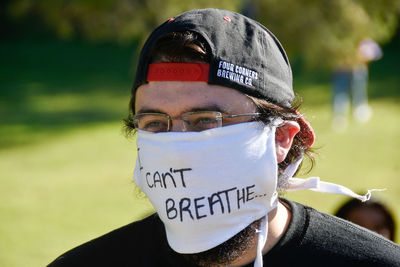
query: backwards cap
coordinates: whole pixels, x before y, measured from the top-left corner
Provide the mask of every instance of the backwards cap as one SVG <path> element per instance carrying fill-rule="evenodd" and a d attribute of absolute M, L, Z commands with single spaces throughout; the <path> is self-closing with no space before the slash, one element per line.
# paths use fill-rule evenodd
<path fill-rule="evenodd" d="M 202 9 L 189 11 L 170 19 L 154 30 L 144 45 L 141 52 L 133 88 L 133 94 L 139 86 L 150 81 L 205 81 L 212 84 L 233 88 L 251 96 L 266 100 L 275 104 L 285 107 L 290 107 L 294 97 L 292 85 L 292 72 L 288 58 L 283 48 L 278 40 L 269 30 L 259 23 L 245 16 L 231 11 L 215 9 Z M 195 32 L 204 38 L 208 47 L 209 64 L 189 63 L 160 63 L 150 64 L 152 49 L 159 39 L 169 33 L 188 31 Z M 312 135 L 311 145 L 314 139 Z"/>
<path fill-rule="evenodd" d="M 155 29 L 146 42 L 141 52 L 134 87 L 134 91 L 141 85 L 147 82 L 147 74 L 153 46 L 163 36 L 172 32 L 192 31 L 202 36 L 207 43 L 210 60 L 209 64 L 208 83 L 234 88 L 242 92 L 256 97 L 265 98 L 279 105 L 289 107 L 294 97 L 292 86 L 292 74 L 288 59 L 281 45 L 274 35 L 267 29 L 257 22 L 240 14 L 224 10 L 212 9 L 201 9 L 188 11 L 169 20 Z"/>

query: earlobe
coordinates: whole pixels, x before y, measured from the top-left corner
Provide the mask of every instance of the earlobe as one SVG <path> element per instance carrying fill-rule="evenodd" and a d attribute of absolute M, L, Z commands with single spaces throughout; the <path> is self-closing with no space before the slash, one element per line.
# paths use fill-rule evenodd
<path fill-rule="evenodd" d="M 278 163 L 282 162 L 286 157 L 292 145 L 295 135 L 300 131 L 300 127 L 298 123 L 294 121 L 284 121 L 281 126 L 279 126 L 276 130 L 275 138 L 276 154 Z"/>

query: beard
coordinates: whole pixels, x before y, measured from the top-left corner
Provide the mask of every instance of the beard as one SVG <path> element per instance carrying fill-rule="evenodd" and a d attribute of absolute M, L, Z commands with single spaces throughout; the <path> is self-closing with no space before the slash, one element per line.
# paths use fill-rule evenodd
<path fill-rule="evenodd" d="M 256 230 L 260 224 L 261 219 L 255 221 L 245 228 L 240 232 L 228 240 L 218 246 L 203 252 L 192 254 L 184 254 L 185 259 L 191 263 L 197 266 L 208 267 L 214 266 L 225 265 L 231 263 L 239 258 L 256 245 Z"/>
<path fill-rule="evenodd" d="M 191 254 L 182 254 L 186 260 L 195 266 L 210 267 L 230 264 L 239 258 L 247 252 L 256 245 L 256 230 L 259 226 L 262 219 L 258 219 L 245 228 L 240 232 L 228 240 L 221 244 L 211 249 L 199 253 Z M 289 177 L 285 176 L 283 171 L 280 167 L 278 170 L 278 181 L 277 188 L 279 195 L 283 195 L 288 185 L 288 181 Z"/>

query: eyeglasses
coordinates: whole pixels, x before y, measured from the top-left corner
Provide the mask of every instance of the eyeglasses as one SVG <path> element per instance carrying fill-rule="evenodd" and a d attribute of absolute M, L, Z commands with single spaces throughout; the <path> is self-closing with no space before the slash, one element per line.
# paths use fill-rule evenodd
<path fill-rule="evenodd" d="M 261 113 L 252 113 L 229 115 L 224 115 L 220 112 L 214 111 L 197 111 L 195 112 L 188 112 L 183 114 L 178 118 L 171 118 L 169 115 L 161 113 L 142 113 L 134 115 L 133 119 L 133 123 L 136 129 L 144 130 L 145 131 L 158 133 L 159 132 L 166 132 L 170 131 L 172 124 L 172 120 L 181 120 L 183 123 L 182 131 L 197 132 L 204 131 L 204 130 L 221 127 L 224 125 L 240 123 L 245 121 L 239 119 L 239 118 L 249 116 L 254 120 Z M 223 119 L 229 119 L 229 121 L 225 121 L 223 124 Z"/>

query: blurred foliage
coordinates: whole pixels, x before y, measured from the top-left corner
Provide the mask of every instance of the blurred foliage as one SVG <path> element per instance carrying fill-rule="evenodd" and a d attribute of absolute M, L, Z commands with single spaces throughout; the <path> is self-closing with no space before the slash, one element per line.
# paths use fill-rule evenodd
<path fill-rule="evenodd" d="M 260 21 L 275 33 L 291 56 L 296 55 L 301 55 L 309 65 L 334 67 L 354 64 L 356 59 L 356 48 L 359 42 L 366 38 L 371 38 L 381 44 L 387 42 L 392 37 L 396 30 L 399 18 L 400 0 L 304 0 L 300 1 L 288 0 L 189 0 L 185 1 L 173 0 L 63 0 L 56 1 L 52 0 L 8 0 L 5 13 L 15 20 L 25 17 L 34 17 L 53 29 L 62 37 L 80 36 L 93 40 L 112 40 L 122 42 L 130 41 L 144 38 L 157 26 L 170 17 L 190 9 L 211 7 L 239 11 Z"/>
<path fill-rule="evenodd" d="M 256 0 L 246 2 L 257 18 L 273 32 L 275 33 L 289 54 L 301 54 L 309 64 L 333 67 L 344 65 L 352 65 L 356 63 L 356 51 L 358 43 L 366 38 L 370 38 L 381 44 L 389 41 L 397 29 L 400 10 L 400 1 L 396 0 L 313 0 L 303 1 L 281 0 Z"/>
<path fill-rule="evenodd" d="M 167 19 L 184 11 L 196 8 L 206 8 L 212 6 L 216 8 L 223 8 L 237 11 L 240 0 L 220 0 L 216 2 L 212 0 L 188 0 L 184 1 L 176 0 L 87 0 L 73 0 L 65 1 L 43 0 L 39 1 L 33 0 L 14 0 L 8 5 L 7 12 L 12 18 L 20 18 L 26 16 L 35 16 L 43 20 L 46 24 L 54 29 L 62 37 L 70 37 L 76 35 L 80 35 L 93 40 L 109 40 L 128 41 L 146 36 L 156 27 Z"/>

